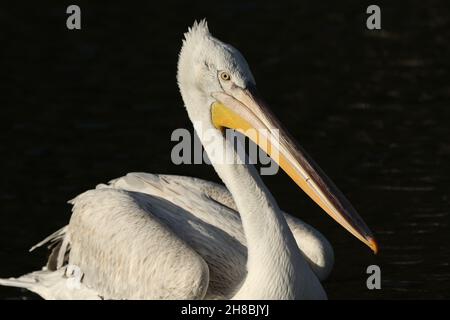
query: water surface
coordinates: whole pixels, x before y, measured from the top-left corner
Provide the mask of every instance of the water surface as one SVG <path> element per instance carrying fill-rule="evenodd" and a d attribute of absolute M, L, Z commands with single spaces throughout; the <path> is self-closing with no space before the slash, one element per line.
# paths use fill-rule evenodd
<path fill-rule="evenodd" d="M 450 76 L 450 15 L 444 1 L 410 1 L 409 8 L 395 3 L 382 4 L 382 31 L 371 32 L 365 29 L 365 4 L 359 1 L 341 3 L 310 1 L 264 4 L 254 1 L 231 1 L 221 4 L 166 1 L 158 8 L 149 3 L 135 4 L 128 2 L 104 5 L 82 2 L 83 30 L 70 33 L 65 27 L 65 4 L 46 3 L 28 4 L 26 11 L 21 4 L 3 4 L 0 11 L 2 51 L 1 104 L 2 131 L 0 149 L 3 176 L 0 186 L 0 276 L 14 276 L 39 268 L 46 259 L 45 249 L 29 254 L 28 248 L 68 222 L 71 210 L 66 201 L 97 184 L 133 171 L 190 175 L 218 181 L 214 171 L 208 166 L 174 166 L 170 160 L 170 132 L 179 127 L 191 128 L 177 89 L 175 78 L 177 57 L 183 32 L 196 19 L 207 17 L 212 33 L 239 48 L 249 62 L 261 92 L 285 125 L 349 198 L 378 238 L 382 252 L 376 256 L 325 215 L 282 173 L 264 179 L 283 209 L 303 219 L 324 233 L 334 246 L 337 261 L 333 272 L 324 285 L 331 299 L 450 298 L 449 196 L 450 158 Z M 382 290 L 369 291 L 366 287 L 366 267 L 372 264 L 380 265 L 382 272 Z M 32 293 L 0 286 L 0 298 L 15 299 L 37 298 Z"/>

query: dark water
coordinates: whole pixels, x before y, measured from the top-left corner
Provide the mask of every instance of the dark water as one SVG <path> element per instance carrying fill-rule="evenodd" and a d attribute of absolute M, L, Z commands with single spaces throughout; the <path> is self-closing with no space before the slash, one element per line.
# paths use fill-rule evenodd
<path fill-rule="evenodd" d="M 325 215 L 282 174 L 264 178 L 282 208 L 302 218 L 325 234 L 335 247 L 336 265 L 325 287 L 331 299 L 450 298 L 449 192 L 450 164 L 450 11 L 445 1 L 378 3 L 382 9 L 382 32 L 365 30 L 365 3 L 360 1 L 335 2 L 313 1 L 264 4 L 254 1 L 228 1 L 224 3 L 165 2 L 158 7 L 150 3 L 122 4 L 78 2 L 82 9 L 83 31 L 69 32 L 65 27 L 65 9 L 70 2 L 33 4 L 3 4 L 0 13 L 1 108 L 2 130 L 0 148 L 2 171 L 0 194 L 0 276 L 18 275 L 40 267 L 46 258 L 45 250 L 28 254 L 29 247 L 69 221 L 70 207 L 66 201 L 97 184 L 133 171 L 182 174 L 217 180 L 213 168 L 206 166 L 174 166 L 170 160 L 170 134 L 176 127 L 190 128 L 175 81 L 177 56 L 183 32 L 197 18 L 208 17 L 211 31 L 218 37 L 238 47 L 248 60 L 261 92 L 285 125 L 350 199 L 378 238 L 382 251 L 376 256 Z M 372 264 L 380 265 L 382 273 L 382 290 L 369 291 L 366 287 L 366 267 Z M 24 291 L 0 287 L 0 298 L 16 299 L 37 297 Z"/>

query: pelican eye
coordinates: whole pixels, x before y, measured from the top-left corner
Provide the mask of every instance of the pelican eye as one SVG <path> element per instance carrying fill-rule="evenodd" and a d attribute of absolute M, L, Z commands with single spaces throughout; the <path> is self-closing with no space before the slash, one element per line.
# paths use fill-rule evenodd
<path fill-rule="evenodd" d="M 221 74 L 220 72 L 220 78 L 225 81 L 229 81 L 231 78 L 230 74 L 226 72 L 222 72 Z"/>

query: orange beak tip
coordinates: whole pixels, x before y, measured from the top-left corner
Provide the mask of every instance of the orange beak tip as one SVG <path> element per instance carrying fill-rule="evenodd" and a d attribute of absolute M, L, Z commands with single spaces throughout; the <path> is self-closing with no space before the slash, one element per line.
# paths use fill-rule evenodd
<path fill-rule="evenodd" d="M 374 238 L 370 238 L 369 240 L 368 238 L 368 244 L 370 248 L 371 248 L 375 255 L 376 254 L 379 252 L 379 248 L 378 244 Z"/>

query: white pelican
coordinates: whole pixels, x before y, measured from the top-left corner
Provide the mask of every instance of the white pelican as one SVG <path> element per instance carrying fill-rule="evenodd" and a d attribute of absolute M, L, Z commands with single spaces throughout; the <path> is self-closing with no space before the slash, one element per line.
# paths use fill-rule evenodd
<path fill-rule="evenodd" d="M 301 221 L 281 211 L 253 166 L 247 164 L 213 163 L 214 167 L 226 187 L 195 178 L 139 173 L 132 173 L 83 193 L 72 200 L 73 212 L 69 224 L 37 245 L 49 244 L 52 249 L 47 265 L 41 270 L 16 278 L 0 280 L 0 284 L 27 288 L 47 299 L 323 299 L 327 297 L 320 283 L 329 273 L 334 261 L 332 247 L 319 232 Z M 213 132 L 214 144 L 199 136 L 211 160 L 215 157 L 212 150 L 220 143 L 220 148 L 238 158 L 234 148 L 224 137 L 224 128 L 234 129 L 245 134 L 247 128 L 265 129 L 269 136 L 279 129 L 280 141 L 264 149 L 272 156 L 277 151 L 279 165 L 320 207 L 350 232 L 376 252 L 377 246 L 369 229 L 345 198 L 319 168 L 294 142 L 256 94 L 254 78 L 243 56 L 234 48 L 212 37 L 205 21 L 193 25 L 186 34 L 179 57 L 177 80 L 190 120 Z M 258 144 L 260 136 L 251 137 Z"/>

